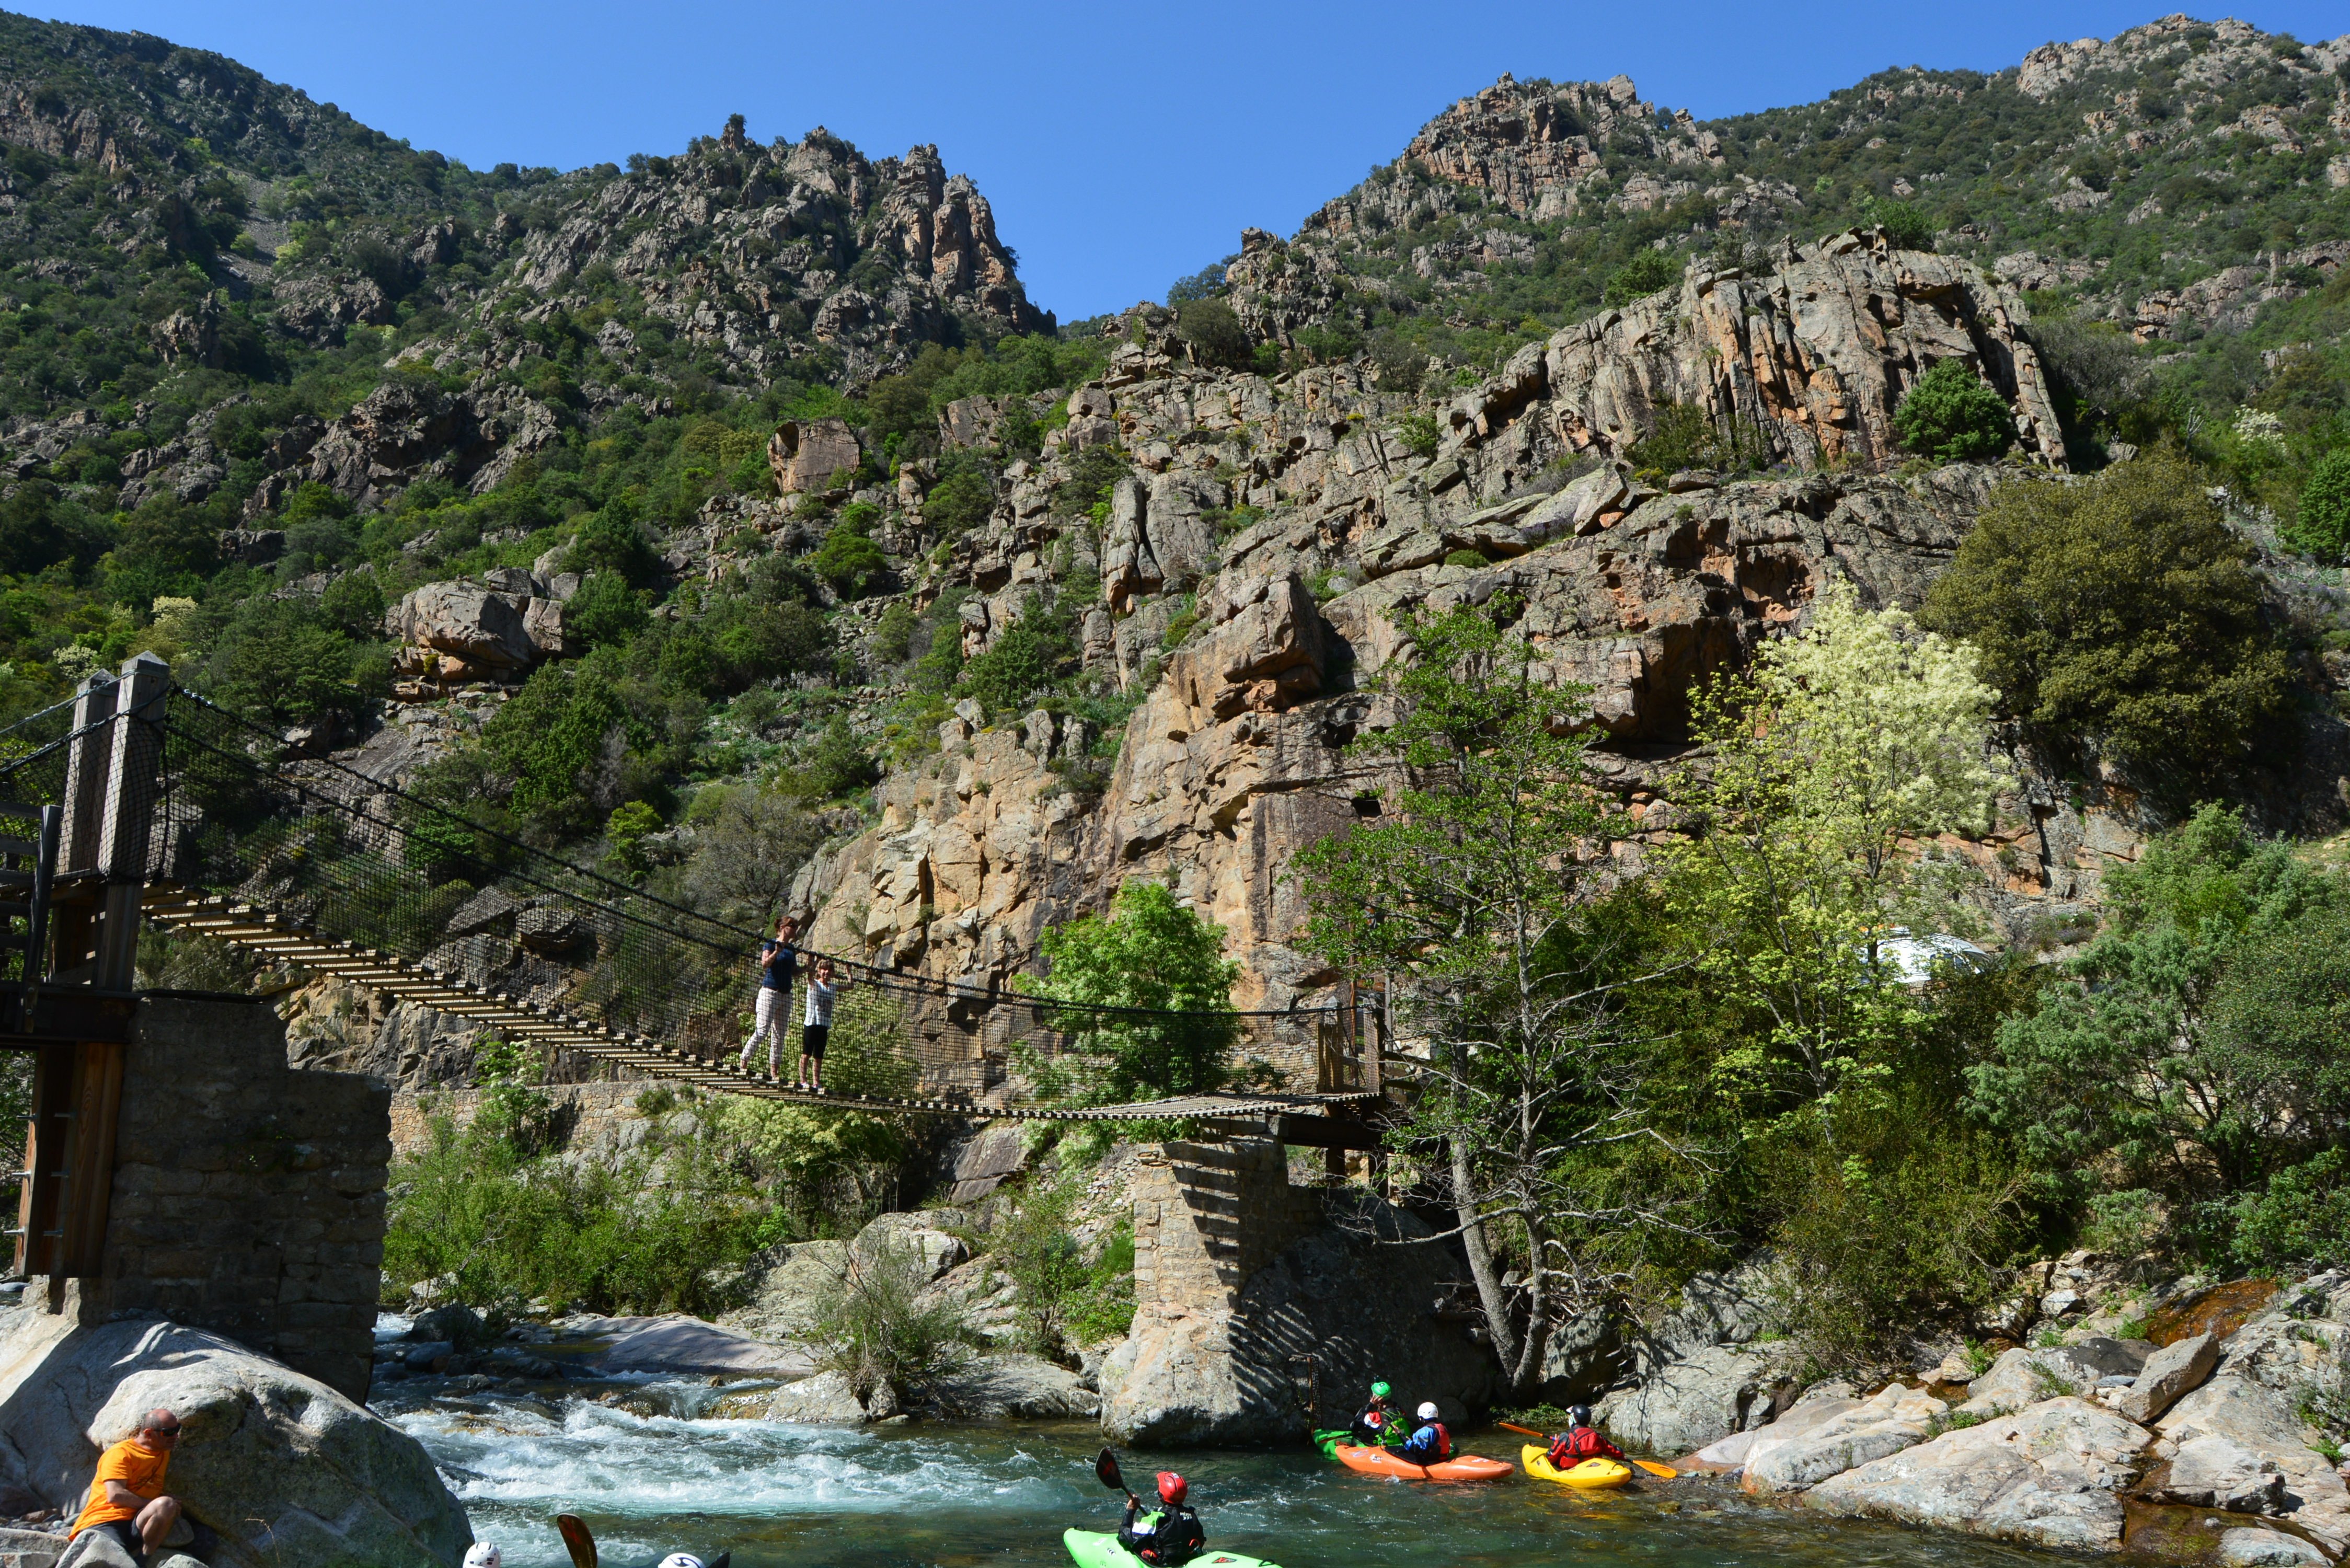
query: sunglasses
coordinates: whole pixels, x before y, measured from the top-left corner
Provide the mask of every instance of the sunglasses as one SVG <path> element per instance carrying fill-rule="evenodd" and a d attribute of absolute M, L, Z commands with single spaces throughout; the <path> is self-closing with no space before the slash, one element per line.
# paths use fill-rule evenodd
<path fill-rule="evenodd" d="M 163 1437 L 175 1438 L 181 1434 L 182 1427 L 178 1425 L 164 1427 L 153 1427 L 146 1429 L 149 1433 Z"/>

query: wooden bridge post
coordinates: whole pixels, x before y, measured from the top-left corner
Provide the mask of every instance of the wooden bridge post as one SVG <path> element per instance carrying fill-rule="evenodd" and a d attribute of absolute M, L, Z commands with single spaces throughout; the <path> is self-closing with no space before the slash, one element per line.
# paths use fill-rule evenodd
<path fill-rule="evenodd" d="M 100 991 L 129 991 L 134 983 L 140 907 L 147 877 L 152 824 L 160 789 L 161 729 L 170 681 L 170 666 L 152 653 L 142 653 L 123 665 L 118 692 L 107 779 L 106 804 L 99 837 L 98 867 L 107 877 L 94 976 Z"/>
<path fill-rule="evenodd" d="M 16 1277 L 57 1273 L 59 1197 L 67 1179 L 68 1149 L 73 1120 L 74 1047 L 45 1045 L 36 1052 L 32 1099 L 25 1143 L 26 1166 L 20 1186 L 14 1269 Z"/>
<path fill-rule="evenodd" d="M 68 746 L 57 865 L 58 873 L 85 872 L 98 867 L 99 838 L 107 798 L 106 785 L 111 756 L 111 725 L 106 722 L 114 713 L 119 686 L 111 674 L 97 670 L 78 687 L 72 722 L 77 736 Z M 48 973 L 51 978 L 65 978 L 83 970 L 95 958 L 97 902 L 86 897 L 57 906 L 55 917 L 55 958 Z"/>

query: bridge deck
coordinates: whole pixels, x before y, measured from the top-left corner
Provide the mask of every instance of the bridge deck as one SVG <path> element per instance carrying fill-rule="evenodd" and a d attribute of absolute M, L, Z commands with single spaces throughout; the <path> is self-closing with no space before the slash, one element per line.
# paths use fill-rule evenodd
<path fill-rule="evenodd" d="M 141 900 L 144 916 L 164 926 L 197 932 L 456 1016 L 473 1018 L 514 1038 L 587 1054 L 650 1076 L 722 1092 L 806 1104 L 890 1112 L 1068 1122 L 1100 1122 L 1332 1113 L 1378 1098 L 1374 1093 L 1205 1094 L 1128 1105 L 1079 1108 L 1000 1106 L 968 1099 L 890 1098 L 804 1091 L 736 1066 L 485 988 L 423 963 L 316 932 L 272 906 L 221 897 L 166 883 L 149 886 Z"/>

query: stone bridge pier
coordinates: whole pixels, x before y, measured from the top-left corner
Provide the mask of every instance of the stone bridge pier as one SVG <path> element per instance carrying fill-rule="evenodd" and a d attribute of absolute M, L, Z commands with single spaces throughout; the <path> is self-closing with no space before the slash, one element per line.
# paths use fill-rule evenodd
<path fill-rule="evenodd" d="M 1132 1181 L 1137 1314 L 1132 1333 L 1100 1367 L 1104 1428 L 1115 1440 L 1142 1447 L 1280 1445 L 1300 1440 L 1315 1426 L 1345 1424 L 1375 1378 L 1385 1377 L 1412 1404 L 1433 1399 L 1455 1420 L 1489 1402 L 1496 1376 L 1491 1355 L 1444 1308 L 1461 1267 L 1453 1248 L 1416 1218 L 1359 1188 L 1292 1186 L 1286 1146 L 1270 1137 L 1237 1137 L 1222 1143 L 1169 1143 L 1144 1148 Z"/>
<path fill-rule="evenodd" d="M 125 1317 L 158 1318 L 217 1332 L 363 1402 L 367 1399 L 386 1224 L 386 1187 L 390 1151 L 390 1090 L 360 1075 L 288 1069 L 282 1024 L 269 1005 L 252 999 L 148 996 L 134 1002 L 120 1056 L 119 1098 L 103 1180 L 73 1205 L 102 1232 L 94 1272 L 30 1275 L 24 1299 L 32 1309 L 73 1316 L 85 1326 Z M 73 1161 L 81 1127 L 36 1120 L 30 1155 Z"/>

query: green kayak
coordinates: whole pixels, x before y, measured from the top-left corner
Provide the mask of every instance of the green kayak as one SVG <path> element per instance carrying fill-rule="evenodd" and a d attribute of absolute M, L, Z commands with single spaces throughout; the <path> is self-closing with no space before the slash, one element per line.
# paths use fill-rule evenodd
<path fill-rule="evenodd" d="M 1336 1460 L 1335 1447 L 1339 1444 L 1358 1445 L 1358 1440 L 1350 1429 L 1316 1429 L 1312 1435 L 1314 1442 L 1326 1457 Z M 1380 1446 L 1392 1449 L 1399 1446 L 1406 1437 L 1398 1423 L 1386 1434 Z"/>
<path fill-rule="evenodd" d="M 1065 1531 L 1064 1539 L 1067 1551 L 1078 1568 L 1149 1568 L 1121 1545 L 1116 1533 L 1082 1531 L 1075 1528 Z M 1278 1568 L 1265 1561 L 1210 1549 L 1190 1559 L 1184 1568 Z"/>

